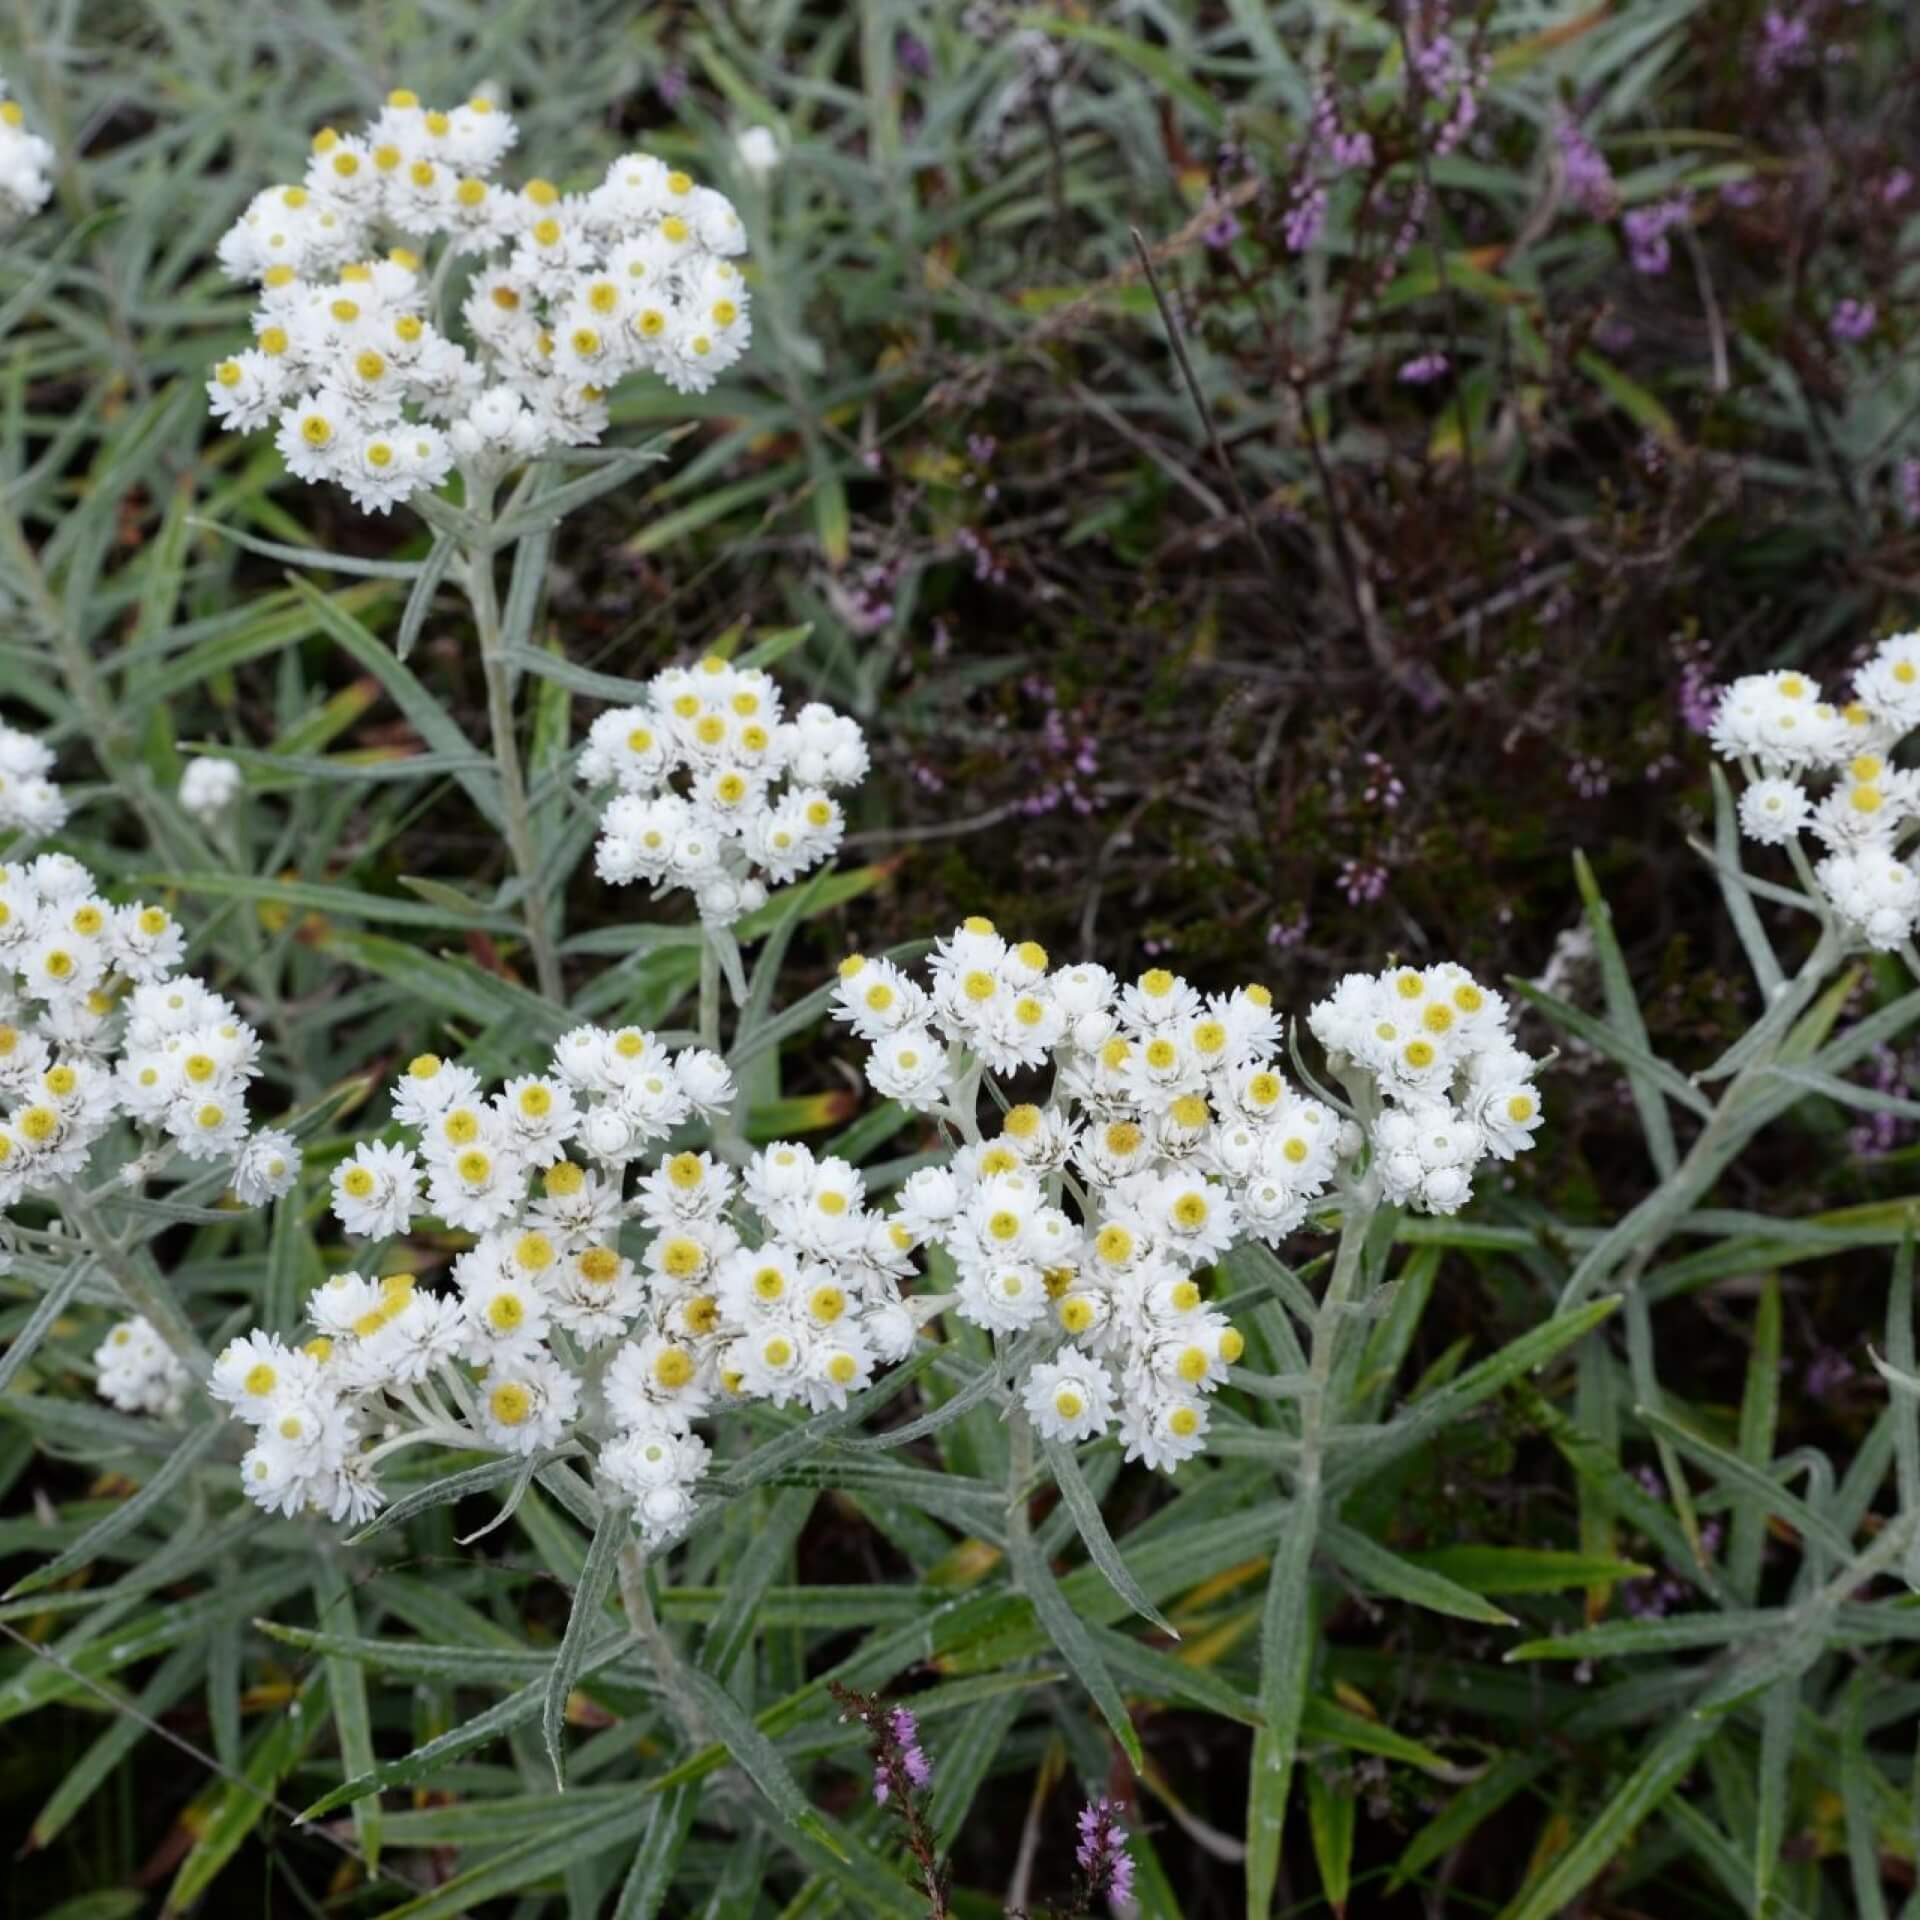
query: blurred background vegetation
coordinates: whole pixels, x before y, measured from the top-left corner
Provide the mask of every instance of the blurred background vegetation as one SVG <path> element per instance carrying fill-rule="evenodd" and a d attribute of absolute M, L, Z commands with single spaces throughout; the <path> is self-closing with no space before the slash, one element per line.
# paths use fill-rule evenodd
<path fill-rule="evenodd" d="M 1476 9 L 1213 0 L 605 5 L 588 0 L 18 0 L 0 31 L 0 68 L 67 161 L 58 203 L 0 261 L 9 459 L 39 486 L 25 529 L 84 644 L 105 656 L 163 633 L 136 737 L 68 727 L 62 779 L 112 782 L 129 801 L 171 790 L 181 741 L 345 754 L 416 749 L 410 724 L 297 607 L 281 568 L 198 524 L 367 555 L 418 558 L 425 539 L 285 480 L 271 446 L 208 433 L 199 370 L 243 338 L 248 300 L 211 269 L 211 242 L 257 184 L 296 174 L 312 128 L 357 119 L 393 84 L 436 98 L 497 86 L 524 127 L 517 168 L 584 183 L 622 146 L 650 145 L 735 194 L 753 232 L 755 347 L 742 370 L 704 401 L 623 392 L 617 434 L 694 419 L 657 478 L 603 498 L 566 528 L 542 626 L 573 664 L 637 679 L 752 628 L 811 627 L 786 669 L 862 719 L 876 750 L 852 838 L 883 884 L 798 939 L 788 962 L 804 992 L 856 930 L 873 946 L 943 928 L 968 911 L 1128 972 L 1156 958 L 1211 987 L 1263 976 L 1292 1008 L 1383 951 L 1541 978 L 1580 1005 L 1598 1001 L 1569 858 L 1583 848 L 1607 893 L 1657 1048 L 1684 1067 L 1710 1060 L 1752 1015 L 1750 989 L 1715 886 L 1686 841 L 1711 818 L 1702 725 L 1724 677 L 1789 660 L 1838 679 L 1874 637 L 1911 623 L 1920 573 L 1919 14 L 1895 0 L 1488 0 Z M 93 1886 L 162 1886 L 186 1842 L 192 1764 L 150 1741 L 79 1820 L 10 1877 L 23 1915 Z M 1574 1048 L 1553 1074 L 1551 1128 L 1490 1214 L 1608 1219 L 1646 1179 L 1631 1102 L 1615 1068 Z M 1880 1304 L 1848 1263 L 1812 1260 L 1786 1281 L 1780 1434 L 1844 1453 L 1878 1401 L 1863 1346 Z M 1904 1195 L 1917 1157 L 1907 1126 L 1813 1103 L 1738 1175 L 1724 1204 L 1795 1213 Z M 1403 1491 L 1434 1543 L 1560 1538 L 1568 1497 L 1537 1434 L 1479 1426 Z M 1619 1763 L 1624 1731 L 1582 1745 L 1450 1859 L 1443 1882 L 1359 1912 L 1490 1912 Z M 328 878 L 400 899 L 402 873 L 469 884 L 502 864 L 453 786 L 378 803 L 330 845 Z M 1194 1814 L 1163 1837 L 1191 1916 L 1231 1911 L 1237 1878 L 1206 1822 L 1243 1801 L 1244 1745 L 1167 1715 L 1153 1748 Z M 1707 1405 L 1737 1406 L 1746 1364 L 1744 1278 L 1670 1305 L 1668 1384 Z M 1526 1291 L 1497 1261 L 1459 1256 L 1434 1298 L 1414 1367 L 1527 1323 Z M 77 1713 L 0 1748 L 0 1802 L 25 1822 L 98 1730 Z M 293 1912 L 327 1886 L 310 1844 L 283 1832 L 236 1867 L 232 1911 Z M 1327 1631 L 1372 1657 L 1375 1682 L 1446 1636 L 1354 1604 Z M 449 598 L 412 663 L 482 723 L 479 672 Z M 1427 1816 L 1361 1768 L 1359 1862 L 1379 1866 Z M 867 1531 L 824 1503 L 803 1548 L 817 1580 L 884 1563 Z M 1025 1792 L 1016 1773 L 959 1846 L 959 1878 L 989 1885 Z M 1408 1679 L 1393 1724 L 1431 1738 L 1471 1729 L 1471 1702 Z M 1683 1871 L 1595 1912 L 1727 1913 Z M 632 918 L 637 903 L 586 882 L 571 903 L 576 933 Z M 1788 1839 L 1810 1861 L 1843 1844 L 1810 1788 Z M 34 1493 L 12 1453 L 4 1551 L 29 1543 Z M 788 1067 L 791 1092 L 850 1084 L 827 1046 Z M 61 713 L 28 672 L 6 669 L 10 720 Z M 756 176 L 735 144 L 754 125 L 778 136 L 780 164 Z M 373 1025 L 354 1064 L 381 1066 L 415 1037 Z M 117 828 L 128 875 L 154 863 L 132 807 Z M 357 587 L 359 617 L 390 629 L 401 593 Z M 1321 1908 L 1305 1848 L 1289 1865 L 1299 1913 Z M 340 967 L 316 926 L 305 992 Z M 1869 1078 L 1903 1090 L 1910 1063 L 1886 1055 Z M 1447 1658 L 1490 1658 L 1463 1626 Z M 319 823 L 288 799 L 290 843 Z"/>

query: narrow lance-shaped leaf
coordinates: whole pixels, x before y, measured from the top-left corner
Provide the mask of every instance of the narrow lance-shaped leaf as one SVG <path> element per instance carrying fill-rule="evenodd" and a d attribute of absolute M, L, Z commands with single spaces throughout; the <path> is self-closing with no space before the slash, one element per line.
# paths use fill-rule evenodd
<path fill-rule="evenodd" d="M 558 1788 L 565 1789 L 564 1723 L 567 1701 L 595 1633 L 605 1623 L 605 1603 L 612 1588 L 620 1552 L 634 1537 L 631 1517 L 624 1503 L 610 1496 L 603 1498 L 601 1513 L 574 1596 L 567 1626 L 547 1680 L 542 1720 L 543 1736 Z"/>
<path fill-rule="evenodd" d="M 1600 969 L 1609 1022 L 1633 1048 L 1651 1053 L 1651 1046 L 1628 970 L 1613 930 L 1612 914 L 1584 853 L 1577 850 L 1573 857 L 1574 870 Z M 1629 1083 L 1657 1175 L 1663 1179 L 1674 1173 L 1678 1160 L 1671 1121 L 1658 1088 L 1639 1068 L 1628 1068 Z"/>
<path fill-rule="evenodd" d="M 132 1497 L 100 1520 L 67 1549 L 17 1583 L 8 1592 L 9 1599 L 38 1591 L 98 1557 L 108 1546 L 159 1510 L 221 1436 L 224 1422 L 209 1419 L 189 1430 L 165 1462 Z"/>
<path fill-rule="evenodd" d="M 74 1259 L 41 1296 L 27 1322 L 13 1338 L 4 1353 L 0 1353 L 0 1390 L 4 1390 L 35 1351 L 96 1267 L 91 1255 Z"/>
<path fill-rule="evenodd" d="M 1711 767 L 1715 809 L 1715 842 L 1717 877 L 1725 905 L 1765 998 L 1771 1002 L 1784 985 L 1784 974 L 1744 884 L 1734 803 L 1724 770 L 1716 764 Z"/>
<path fill-rule="evenodd" d="M 337 1733 L 342 1771 L 348 1777 L 360 1776 L 374 1768 L 375 1755 L 365 1667 L 349 1659 L 330 1655 L 326 1664 L 327 1687 Z M 343 1636 L 356 1636 L 358 1624 L 352 1586 L 334 1556 L 323 1554 L 315 1566 L 314 1591 L 317 1617 Z M 381 1810 L 377 1796 L 370 1796 L 352 1806 L 355 1833 L 370 1870 L 377 1867 L 381 1846 Z"/>
<path fill-rule="evenodd" d="M 1598 1814 L 1582 1825 L 1572 1843 L 1524 1893 L 1502 1910 L 1498 1920 L 1557 1920 L 1627 1845 L 1640 1824 L 1682 1781 L 1714 1728 L 1711 1722 L 1686 1715 L 1672 1722 Z"/>
<path fill-rule="evenodd" d="M 1122 1695 L 1081 1617 L 1064 1596 L 1028 1526 L 1016 1524 L 1009 1529 L 1009 1565 L 1020 1591 L 1031 1601 L 1038 1619 L 1062 1658 L 1086 1690 L 1137 1771 L 1144 1767 L 1144 1756 Z"/>
<path fill-rule="evenodd" d="M 1259 1704 L 1264 1723 L 1254 1741 L 1247 1820 L 1247 1920 L 1267 1920 L 1273 1905 L 1289 1791 L 1312 1660 L 1313 1611 L 1311 1565 L 1319 1517 L 1320 1489 L 1317 1477 L 1306 1476 L 1285 1514 L 1271 1564 L 1260 1642 L 1261 1666 Z"/>
<path fill-rule="evenodd" d="M 1353 1786 L 1344 1779 L 1334 1782 L 1317 1770 L 1309 1770 L 1306 1779 L 1310 1837 L 1323 1891 L 1335 1914 L 1344 1920 L 1352 1882 L 1352 1860 L 1356 1828 L 1357 1798 Z"/>
<path fill-rule="evenodd" d="M 1092 1562 L 1131 1610 L 1174 1639 L 1181 1638 L 1175 1628 L 1145 1595 L 1123 1561 L 1107 1529 L 1098 1503 L 1071 1447 L 1055 1440 L 1043 1441 L 1043 1453 L 1064 1502 Z"/>

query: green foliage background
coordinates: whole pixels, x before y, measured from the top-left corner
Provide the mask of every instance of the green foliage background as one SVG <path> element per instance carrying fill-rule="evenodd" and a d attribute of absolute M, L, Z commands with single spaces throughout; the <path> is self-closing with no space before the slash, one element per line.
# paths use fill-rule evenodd
<path fill-rule="evenodd" d="M 1130 972 L 1158 955 L 1210 988 L 1265 974 L 1291 1010 L 1387 950 L 1554 981 L 1526 1037 L 1563 1046 L 1541 1153 L 1458 1222 L 1409 1221 L 1366 1253 L 1311 1510 L 1297 1396 L 1320 1274 L 1242 1257 L 1217 1279 L 1250 1337 L 1213 1456 L 1162 1487 L 1095 1447 L 1008 1491 L 1005 1429 L 985 1401 L 898 1451 L 759 1419 L 726 1450 L 734 1498 L 661 1595 L 716 1744 L 687 1753 L 611 1610 L 556 1664 L 599 1515 L 558 1475 L 471 1549 L 498 1491 L 423 1510 L 358 1547 L 239 1513 L 217 1424 L 174 1438 L 97 1405 L 85 1376 L 112 1294 L 87 1280 L 49 1317 L 31 1260 L 1 1283 L 0 1556 L 35 1588 L 0 1602 L 0 1791 L 24 1913 L 919 1914 L 825 1680 L 911 1691 L 938 1771 L 931 1805 L 963 1914 L 998 1914 L 1026 1831 L 1033 1901 L 1065 1898 L 1079 1794 L 1127 1794 L 1146 1913 L 1219 1915 L 1256 1910 L 1374 1914 L 1914 1915 L 1916 1611 L 1881 1585 L 1920 1497 L 1920 1432 L 1865 1350 L 1912 1369 L 1910 1279 L 1887 1280 L 1911 1213 L 1910 987 L 1894 965 L 1856 970 L 1806 1013 L 1754 1144 L 1641 1244 L 1628 1303 L 1560 1304 L 1571 1271 L 1697 1140 L 1705 1070 L 1760 1011 L 1769 935 L 1738 925 L 1696 853 L 1716 815 L 1686 686 L 1789 659 L 1837 678 L 1867 637 L 1910 622 L 1920 543 L 1902 503 L 1902 462 L 1918 457 L 1911 220 L 1877 194 L 1914 151 L 1915 22 L 1897 5 L 1804 9 L 1816 54 L 1763 84 L 1748 0 L 1492 1 L 1474 18 L 1489 67 L 1474 139 L 1422 161 L 1390 14 L 1298 0 L 1016 7 L 142 0 L 19 0 L 0 32 L 0 67 L 65 157 L 58 200 L 0 259 L 0 692 L 89 800 L 61 841 L 120 889 L 166 896 L 192 929 L 194 965 L 256 1012 L 313 1127 L 306 1183 L 266 1224 L 221 1216 L 212 1191 L 124 1223 L 205 1329 L 292 1321 L 305 1287 L 343 1258 L 325 1210 L 325 1170 L 379 1114 L 379 1077 L 427 1043 L 497 1072 L 561 1018 L 532 992 L 499 834 L 485 819 L 484 698 L 460 601 L 413 590 L 429 539 L 286 481 L 270 445 L 207 432 L 203 369 L 244 338 L 249 300 L 210 269 L 211 245 L 251 191 L 402 82 L 431 99 L 498 85 L 523 125 L 517 162 L 571 183 L 643 143 L 736 193 L 755 233 L 755 346 L 741 377 L 701 401 L 622 392 L 616 439 L 694 428 L 527 552 L 514 620 L 540 847 L 564 877 L 591 837 L 563 764 L 592 710 L 671 659 L 771 643 L 787 677 L 861 716 L 877 752 L 841 881 L 769 911 L 773 1006 L 804 1004 L 842 951 L 926 937 L 970 910 Z M 564 892 L 567 983 L 578 1015 L 685 1026 L 697 959 L 582 872 Z M 1433 195 L 1399 258 L 1343 182 L 1324 246 L 1297 261 L 1282 234 L 1316 72 L 1376 134 L 1387 204 Z M 753 1130 L 806 1129 L 877 1166 L 917 1146 L 897 1113 L 852 1130 L 848 1058 L 798 1020 L 759 1029 Z M 1634 273 L 1619 228 L 1570 204 L 1552 128 L 1568 105 L 1607 152 L 1627 208 L 1685 192 L 1693 215 L 1665 275 Z M 250 795 L 232 833 L 207 835 L 172 800 L 182 758 L 203 742 L 242 761 Z M 967 1340 L 895 1387 L 894 1421 L 965 1394 L 988 1352 Z M 777 126 L 788 156 L 763 193 L 737 173 L 734 130 Z M 561 1671 L 572 1765 L 557 1799 L 536 1725 Z M 1204 431 L 1134 244 L 1148 244 L 1214 432 Z M 1865 342 L 1832 338 L 1839 297 L 1876 302 Z M 1765 900 L 1755 912 L 1795 965 L 1805 933 Z M 1416 387 L 1398 368 L 1437 352 L 1451 375 Z"/>

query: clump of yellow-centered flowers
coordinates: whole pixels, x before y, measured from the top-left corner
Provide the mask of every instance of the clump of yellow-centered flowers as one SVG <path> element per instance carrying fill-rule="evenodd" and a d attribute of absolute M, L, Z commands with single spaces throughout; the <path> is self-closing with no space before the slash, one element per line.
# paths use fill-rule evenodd
<path fill-rule="evenodd" d="M 400 89 L 364 129 L 317 133 L 304 180 L 263 189 L 219 243 L 221 266 L 259 288 L 252 347 L 218 362 L 206 389 L 215 415 L 242 432 L 268 428 L 297 477 L 340 482 L 363 509 L 379 512 L 441 483 L 456 464 L 479 478 L 553 451 L 595 442 L 608 425 L 607 394 L 628 374 L 652 374 L 681 392 L 704 392 L 747 348 L 750 300 L 738 264 L 745 232 L 727 197 L 649 153 L 624 154 L 589 192 L 568 193 L 537 177 L 515 190 L 494 178 L 518 131 L 498 102 L 481 96 L 441 111 Z M 457 300 L 457 320 L 439 306 Z"/>
<path fill-rule="evenodd" d="M 1116 1427 L 1130 1457 L 1170 1470 L 1203 1448 L 1211 1397 L 1242 1352 L 1241 1335 L 1208 1301 L 1207 1269 L 1242 1238 L 1277 1241 L 1300 1224 L 1333 1172 L 1341 1122 L 1328 1108 L 1293 1091 L 1278 1065 L 1280 1021 L 1263 986 L 1207 997 L 1167 969 L 1153 968 L 1125 987 L 1100 965 L 1055 966 L 1037 942 L 1011 940 L 977 917 L 936 943 L 926 986 L 887 960 L 854 955 L 840 968 L 835 1013 L 871 1046 L 865 1069 L 873 1089 L 968 1132 L 971 1115 L 959 1110 L 982 1074 L 1035 1077 L 1030 1094 L 1007 1107 L 997 1137 L 963 1144 L 948 1162 L 916 1170 L 902 1187 L 901 1214 L 911 1232 L 944 1246 L 958 1275 L 957 1312 L 1001 1336 L 1050 1332 L 1053 1352 L 1028 1366 L 1018 1390 L 1042 1435 L 1076 1441 Z"/>
<path fill-rule="evenodd" d="M 1813 878 L 1821 901 L 1856 940 L 1877 950 L 1896 950 L 1920 927 L 1920 877 L 1910 857 L 1920 814 L 1920 774 L 1897 763 L 1903 743 L 1920 725 L 1920 631 L 1896 634 L 1881 643 L 1853 675 L 1851 700 L 1830 703 L 1813 676 L 1791 669 L 1744 676 L 1726 688 L 1712 726 L 1710 740 L 1720 755 L 1738 764 L 1748 781 L 1739 801 L 1739 822 L 1746 836 L 1762 845 L 1797 847 L 1800 834 L 1808 831 L 1825 851 Z"/>
<path fill-rule="evenodd" d="M 121 1145 L 120 1178 L 133 1186 L 175 1161 L 229 1164 L 235 1197 L 252 1206 L 287 1192 L 297 1175 L 301 1155 L 290 1136 L 275 1129 L 250 1130 L 247 1090 L 259 1073 L 259 1039 L 230 1002 L 180 970 L 184 932 L 163 907 L 141 902 L 115 904 L 100 893 L 88 869 L 64 854 L 46 854 L 0 872 L 0 1207 L 32 1194 L 55 1194 L 63 1182 L 84 1176 L 110 1133 Z"/>
<path fill-rule="evenodd" d="M 1485 1159 L 1509 1160 L 1529 1147 L 1543 1115 L 1534 1080 L 1540 1064 L 1513 1045 L 1505 1001 L 1456 963 L 1443 963 L 1426 968 L 1397 967 L 1375 974 L 1350 973 L 1309 1015 L 1310 1027 L 1342 1072 L 1371 1080 L 1378 1109 L 1370 1139 L 1387 1201 L 1438 1214 L 1456 1213 L 1470 1198 L 1473 1170 Z"/>
<path fill-rule="evenodd" d="M 580 1026 L 563 1035 L 546 1067 L 488 1092 L 472 1069 L 429 1053 L 416 1057 L 396 1081 L 392 1109 L 409 1142 L 363 1141 L 332 1173 L 334 1212 L 349 1232 L 378 1243 L 407 1233 L 420 1213 L 475 1236 L 442 1290 L 396 1275 L 341 1274 L 313 1292 L 306 1307 L 316 1338 L 297 1349 L 262 1331 L 235 1342 L 215 1363 L 210 1391 L 255 1430 L 240 1476 L 248 1494 L 267 1509 L 361 1519 L 380 1505 L 379 1462 L 398 1447 L 427 1444 L 529 1455 L 565 1442 L 593 1451 L 601 1477 L 628 1496 L 642 1537 L 661 1546 L 685 1531 L 709 1453 L 693 1423 L 716 1408 L 758 1399 L 818 1412 L 838 1407 L 912 1347 L 917 1325 L 899 1290 L 916 1243 L 897 1219 L 869 1209 L 857 1171 L 787 1141 L 763 1147 L 740 1172 L 705 1152 L 663 1150 L 674 1130 L 727 1109 L 734 1083 L 719 1056 L 694 1047 L 674 1052 L 645 1030 Z"/>

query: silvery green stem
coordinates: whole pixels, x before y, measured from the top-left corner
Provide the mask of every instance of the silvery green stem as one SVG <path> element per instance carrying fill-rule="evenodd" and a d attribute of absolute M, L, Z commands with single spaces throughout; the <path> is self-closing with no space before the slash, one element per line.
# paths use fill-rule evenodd
<path fill-rule="evenodd" d="M 657 1617 L 648 1587 L 646 1549 L 636 1541 L 623 1546 L 617 1559 L 617 1580 L 623 1608 L 631 1630 L 646 1648 L 673 1717 L 688 1745 L 696 1750 L 715 1743 L 697 1703 L 684 1681 L 679 1653 Z"/>
<path fill-rule="evenodd" d="M 1315 1316 L 1312 1330 L 1308 1381 L 1302 1407 L 1302 1470 L 1318 1475 L 1319 1438 L 1325 1424 L 1325 1395 L 1331 1380 L 1339 1335 L 1361 1271 L 1361 1258 L 1371 1224 L 1380 1204 L 1381 1186 L 1378 1168 L 1370 1168 L 1364 1179 L 1349 1195 L 1332 1272 Z"/>
<path fill-rule="evenodd" d="M 542 995 L 557 1006 L 564 1006 L 564 989 L 558 955 L 552 939 L 546 884 L 533 834 L 526 785 L 519 754 L 509 666 L 504 653 L 502 625 L 494 579 L 491 549 L 481 543 L 465 549 L 461 575 L 474 620 L 487 692 L 489 724 L 494 759 L 499 773 L 509 850 L 522 883 L 522 913 Z M 469 478 L 468 511 L 485 526 L 493 519 L 493 482 Z"/>
<path fill-rule="evenodd" d="M 719 955 L 703 924 L 700 951 L 698 1022 L 699 1046 L 718 1053 L 720 1046 L 721 976 Z"/>
<path fill-rule="evenodd" d="M 1017 1569 L 1021 1557 L 1013 1550 L 1016 1539 L 1024 1539 L 1030 1529 L 1028 1498 L 1034 1471 L 1034 1445 L 1031 1418 L 1018 1398 L 1016 1388 L 1006 1420 L 1009 1446 L 1006 1480 L 1006 1519 L 1009 1542 L 1009 1565 Z"/>
<path fill-rule="evenodd" d="M 132 1310 L 146 1321 L 197 1381 L 206 1379 L 212 1359 L 177 1301 L 143 1256 L 126 1248 L 110 1231 L 91 1198 L 73 1181 L 59 1183 L 60 1212 L 113 1281 Z"/>

